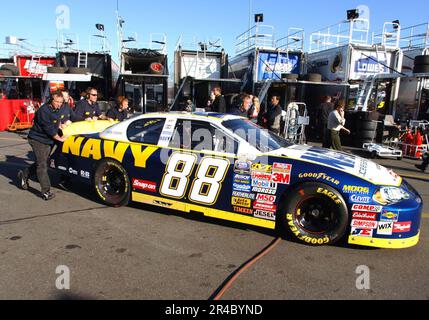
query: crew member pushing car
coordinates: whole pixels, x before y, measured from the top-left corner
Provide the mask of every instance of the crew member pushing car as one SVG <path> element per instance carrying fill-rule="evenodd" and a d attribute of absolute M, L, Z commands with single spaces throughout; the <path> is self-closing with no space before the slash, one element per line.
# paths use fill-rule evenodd
<path fill-rule="evenodd" d="M 106 117 L 111 121 L 117 121 L 121 122 L 127 119 L 128 115 L 129 100 L 126 98 L 122 96 L 121 95 L 118 99 L 118 104 L 113 108 L 112 108 L 107 112 Z"/>
<path fill-rule="evenodd" d="M 28 179 L 36 174 L 41 186 L 42 198 L 47 201 L 52 199 L 56 196 L 51 191 L 51 185 L 48 173 L 48 160 L 53 147 L 56 141 L 63 142 L 68 138 L 64 136 L 62 137 L 58 134 L 61 123 L 60 108 L 62 107 L 64 100 L 61 90 L 52 94 L 50 101 L 42 106 L 36 113 L 33 126 L 28 135 L 28 141 L 33 150 L 36 158 L 36 162 L 28 168 L 23 171 L 19 171 L 18 175 L 19 183 L 19 187 L 24 190 L 28 190 L 29 186 Z"/>

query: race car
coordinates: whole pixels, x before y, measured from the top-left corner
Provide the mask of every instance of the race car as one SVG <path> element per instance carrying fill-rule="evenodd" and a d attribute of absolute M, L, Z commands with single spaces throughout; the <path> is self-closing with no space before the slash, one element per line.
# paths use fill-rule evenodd
<path fill-rule="evenodd" d="M 299 242 L 317 246 L 334 244 L 342 239 L 348 240 L 350 244 L 383 248 L 406 248 L 416 245 L 419 240 L 422 209 L 423 205 L 421 197 L 415 189 L 395 173 L 371 161 L 347 154 L 305 145 L 294 145 L 241 117 L 211 113 L 153 113 L 134 117 L 121 123 L 104 125 L 105 130 L 99 129 L 85 134 L 71 135 L 52 156 L 51 166 L 60 172 L 92 185 L 102 203 L 116 207 L 125 206 L 131 201 L 187 212 L 195 212 L 210 217 L 272 229 L 280 230 Z"/>

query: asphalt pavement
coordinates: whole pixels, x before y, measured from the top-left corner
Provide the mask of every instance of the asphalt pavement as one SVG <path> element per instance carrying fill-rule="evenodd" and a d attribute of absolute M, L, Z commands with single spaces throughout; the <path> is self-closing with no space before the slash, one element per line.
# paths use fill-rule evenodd
<path fill-rule="evenodd" d="M 121 208 L 108 208 L 99 203 L 88 186 L 74 184 L 69 192 L 56 188 L 57 197 L 48 203 L 38 197 L 39 184 L 32 182 L 30 191 L 20 191 L 15 185 L 17 171 L 30 163 L 30 149 L 24 134 L 0 133 L 0 299 L 120 299 L 207 300 L 233 271 L 273 241 L 276 236 L 275 232 L 205 218 L 193 215 L 186 215 L 152 207 L 137 205 Z M 269 254 L 240 276 L 222 299 L 237 300 L 354 299 L 370 300 L 429 299 L 429 174 L 423 174 L 413 167 L 417 160 L 375 160 L 405 177 L 421 194 L 425 204 L 420 244 L 410 249 L 392 250 L 352 247 L 343 244 L 327 247 L 311 247 L 284 240 Z M 368 266 L 370 285 L 369 289 L 359 290 L 356 285 L 358 266 Z M 65 269 L 70 271 L 69 290 L 58 290 L 57 285 L 69 284 L 61 281 Z M 54 187 L 58 181 L 57 177 L 52 177 Z"/>

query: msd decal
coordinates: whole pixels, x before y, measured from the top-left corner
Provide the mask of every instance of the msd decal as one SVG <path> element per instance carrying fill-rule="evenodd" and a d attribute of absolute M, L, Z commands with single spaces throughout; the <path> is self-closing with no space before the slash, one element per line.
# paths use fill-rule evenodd
<path fill-rule="evenodd" d="M 260 194 L 258 194 L 256 198 L 256 200 L 260 203 L 264 203 L 273 204 L 276 200 L 276 196 L 272 195 Z"/>
<path fill-rule="evenodd" d="M 352 207 L 352 211 L 367 212 L 375 213 L 379 213 L 382 211 L 382 207 L 380 206 L 372 205 L 354 204 Z"/>
<path fill-rule="evenodd" d="M 412 222 L 403 222 L 399 223 L 395 223 L 393 229 L 393 233 L 403 233 L 410 232 L 411 230 Z"/>
<path fill-rule="evenodd" d="M 133 183 L 133 188 L 136 189 L 144 191 L 156 193 L 157 185 L 155 182 L 145 181 L 146 180 L 133 179 L 132 185 Z"/>

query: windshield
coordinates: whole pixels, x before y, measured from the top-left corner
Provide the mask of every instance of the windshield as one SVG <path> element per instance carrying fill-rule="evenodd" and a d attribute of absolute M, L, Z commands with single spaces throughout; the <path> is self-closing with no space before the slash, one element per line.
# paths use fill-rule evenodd
<path fill-rule="evenodd" d="M 281 148 L 290 147 L 292 144 L 280 137 L 258 126 L 249 120 L 239 119 L 234 120 L 230 120 L 222 122 L 222 125 L 226 128 L 231 132 L 239 136 L 246 141 L 251 145 L 256 148 L 260 151 L 264 153 L 273 151 Z"/>

